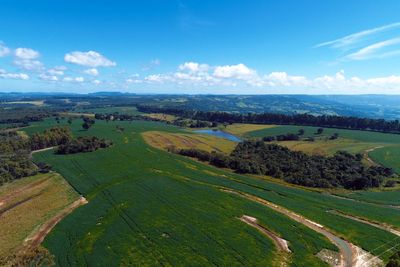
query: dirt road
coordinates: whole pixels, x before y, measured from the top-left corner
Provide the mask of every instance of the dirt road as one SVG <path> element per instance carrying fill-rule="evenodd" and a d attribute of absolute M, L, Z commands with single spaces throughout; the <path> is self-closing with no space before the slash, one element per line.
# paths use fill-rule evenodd
<path fill-rule="evenodd" d="M 236 191 L 229 189 L 221 189 L 223 191 L 236 194 L 240 196 L 259 203 L 273 209 L 274 210 L 285 215 L 298 222 L 325 236 L 340 249 L 340 264 L 337 266 L 344 267 L 350 267 L 354 266 L 355 262 L 357 261 L 354 249 L 356 247 L 350 243 L 338 237 L 326 229 L 321 225 L 306 218 L 287 209 L 265 200 L 252 195 L 247 194 L 242 192 Z"/>

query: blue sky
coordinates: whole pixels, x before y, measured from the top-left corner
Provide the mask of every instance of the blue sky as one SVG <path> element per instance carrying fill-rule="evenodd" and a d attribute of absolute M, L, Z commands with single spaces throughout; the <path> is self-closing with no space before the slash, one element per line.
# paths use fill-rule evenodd
<path fill-rule="evenodd" d="M 343 1 L 292 0 L 262 1 L 218 1 L 214 0 L 180 1 L 153 0 L 141 1 L 51 1 L 47 0 L 35 1 L 1 0 L 0 7 L 0 91 L 38 91 L 71 92 L 118 91 L 142 93 L 214 93 L 258 94 L 279 93 L 342 94 L 377 93 L 400 94 L 400 0 L 382 2 L 365 0 Z"/>

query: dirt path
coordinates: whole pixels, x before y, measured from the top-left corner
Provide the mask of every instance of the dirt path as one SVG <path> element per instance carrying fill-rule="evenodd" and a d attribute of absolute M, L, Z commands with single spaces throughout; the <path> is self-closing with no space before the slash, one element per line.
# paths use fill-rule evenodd
<path fill-rule="evenodd" d="M 35 153 L 41 152 L 53 149 L 54 148 L 56 147 L 54 146 L 50 147 L 37 150 L 31 151 L 31 155 Z"/>
<path fill-rule="evenodd" d="M 357 258 L 354 252 L 355 246 L 348 242 L 338 237 L 324 228 L 323 226 L 306 218 L 287 209 L 255 196 L 251 195 L 241 192 L 228 189 L 223 189 L 223 191 L 236 194 L 240 196 L 259 203 L 287 216 L 296 221 L 302 224 L 323 235 L 326 237 L 339 248 L 340 252 L 340 263 L 336 266 L 345 267 L 350 267 L 355 266 L 355 262 L 357 262 Z"/>
<path fill-rule="evenodd" d="M 279 251 L 287 252 L 291 252 L 288 246 L 288 242 L 259 224 L 256 218 L 247 215 L 243 215 L 240 219 L 240 220 L 249 225 L 257 229 L 272 239 Z"/>
<path fill-rule="evenodd" d="M 43 224 L 40 228 L 34 231 L 29 237 L 25 239 L 24 244 L 25 248 L 30 249 L 37 248 L 35 247 L 39 246 L 49 232 L 53 229 L 55 225 L 59 222 L 74 210 L 80 206 L 81 206 L 87 203 L 87 201 L 84 197 L 80 197 L 80 198 L 71 204 L 70 205 Z"/>
<path fill-rule="evenodd" d="M 385 147 L 383 146 L 376 146 L 378 147 L 371 148 L 364 151 L 364 158 L 371 164 L 377 166 L 375 165 L 379 165 L 379 164 L 375 162 L 369 157 L 369 153 L 377 149 Z"/>

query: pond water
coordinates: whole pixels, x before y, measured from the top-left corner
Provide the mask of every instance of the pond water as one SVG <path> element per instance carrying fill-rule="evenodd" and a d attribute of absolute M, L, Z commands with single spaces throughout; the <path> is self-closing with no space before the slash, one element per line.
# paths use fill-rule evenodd
<path fill-rule="evenodd" d="M 200 130 L 196 130 L 193 132 L 199 133 L 212 135 L 217 137 L 222 138 L 235 142 L 240 142 L 241 140 L 240 138 L 236 136 L 220 130 L 210 129 L 204 129 Z"/>

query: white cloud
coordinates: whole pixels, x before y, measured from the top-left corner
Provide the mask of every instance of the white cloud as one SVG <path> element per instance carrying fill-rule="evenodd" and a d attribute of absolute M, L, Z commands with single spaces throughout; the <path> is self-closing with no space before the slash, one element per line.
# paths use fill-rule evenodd
<path fill-rule="evenodd" d="M 341 38 L 334 40 L 321 43 L 316 45 L 315 47 L 319 47 L 328 46 L 335 48 L 345 48 L 358 42 L 364 38 L 378 33 L 386 31 L 395 29 L 400 28 L 400 22 L 395 22 L 397 23 L 394 23 L 366 30 L 351 34 Z"/>
<path fill-rule="evenodd" d="M 131 84 L 138 84 L 143 82 L 143 81 L 139 79 L 129 78 L 127 80 L 126 78 L 126 83 Z"/>
<path fill-rule="evenodd" d="M 101 83 L 101 81 L 99 80 L 93 80 L 92 83 L 96 85 L 102 84 Z"/>
<path fill-rule="evenodd" d="M 25 60 L 32 60 L 38 58 L 40 55 L 38 51 L 28 48 L 19 48 L 15 49 L 15 56 L 20 59 Z"/>
<path fill-rule="evenodd" d="M 3 69 L 0 69 L 0 78 L 7 79 L 11 79 L 26 80 L 30 79 L 30 76 L 24 73 L 10 73 Z"/>
<path fill-rule="evenodd" d="M 59 80 L 57 76 L 55 75 L 40 74 L 39 77 L 39 79 L 47 81 L 57 81 Z"/>
<path fill-rule="evenodd" d="M 154 68 L 159 66 L 161 63 L 162 62 L 158 59 L 154 59 L 149 62 L 150 63 L 145 64 L 142 68 L 143 71 L 148 71 L 154 69 Z"/>
<path fill-rule="evenodd" d="M 48 74 L 58 76 L 62 76 L 66 73 L 63 72 L 68 69 L 64 66 L 57 66 L 55 67 L 47 70 L 47 72 Z"/>
<path fill-rule="evenodd" d="M 90 68 L 92 69 L 88 69 L 83 72 L 85 73 L 92 76 L 98 76 L 99 74 L 98 70 L 95 68 Z"/>
<path fill-rule="evenodd" d="M 14 65 L 21 69 L 22 69 L 30 71 L 40 71 L 44 69 L 44 64 L 37 60 L 23 59 L 17 59 L 13 61 Z"/>
<path fill-rule="evenodd" d="M 293 76 L 289 75 L 285 72 L 273 72 L 263 77 L 264 83 L 265 85 L 274 86 L 305 86 L 309 84 L 309 82 L 306 77 L 302 76 Z"/>
<path fill-rule="evenodd" d="M 218 78 L 227 78 L 244 79 L 248 79 L 257 74 L 257 73 L 253 70 L 244 65 L 244 64 L 241 63 L 236 65 L 231 65 L 217 66 L 214 71 L 213 75 Z"/>
<path fill-rule="evenodd" d="M 181 71 L 187 71 L 195 73 L 196 72 L 206 72 L 209 70 L 209 66 L 206 64 L 200 64 L 196 62 L 186 62 L 180 65 L 179 65 L 178 69 Z"/>
<path fill-rule="evenodd" d="M 372 44 L 346 56 L 345 59 L 356 60 L 363 60 L 373 58 L 380 58 L 388 56 L 393 55 L 393 52 L 399 53 L 397 49 L 396 51 L 382 51 L 384 48 L 399 44 L 400 44 L 400 38 L 394 38 L 392 39 L 391 39 Z"/>
<path fill-rule="evenodd" d="M 4 57 L 10 54 L 11 50 L 0 41 L 0 57 Z"/>
<path fill-rule="evenodd" d="M 64 77 L 63 80 L 63 81 L 68 82 L 83 82 L 86 80 L 82 77 L 72 77 L 66 76 L 68 77 Z"/>
<path fill-rule="evenodd" d="M 80 51 L 73 51 L 75 52 L 68 53 L 64 56 L 64 60 L 69 63 L 85 66 L 90 67 L 107 67 L 116 66 L 116 63 L 108 59 L 99 53 L 95 51 L 82 52 Z"/>

